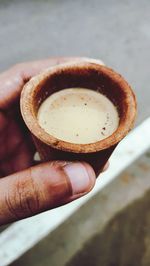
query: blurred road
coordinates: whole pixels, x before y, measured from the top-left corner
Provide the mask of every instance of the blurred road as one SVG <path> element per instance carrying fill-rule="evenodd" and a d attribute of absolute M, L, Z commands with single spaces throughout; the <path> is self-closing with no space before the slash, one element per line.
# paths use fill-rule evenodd
<path fill-rule="evenodd" d="M 137 95 L 139 107 L 138 123 L 150 115 L 150 91 L 149 87 L 150 81 L 150 69 L 149 65 L 150 59 L 150 0 L 128 0 L 124 1 L 114 0 L 105 1 L 99 0 L 44 0 L 28 0 L 24 1 L 18 0 L 0 0 L 0 70 L 6 69 L 13 64 L 26 60 L 44 58 L 48 56 L 65 55 L 79 55 L 102 59 L 106 64 L 121 73 L 128 81 L 134 89 Z"/>

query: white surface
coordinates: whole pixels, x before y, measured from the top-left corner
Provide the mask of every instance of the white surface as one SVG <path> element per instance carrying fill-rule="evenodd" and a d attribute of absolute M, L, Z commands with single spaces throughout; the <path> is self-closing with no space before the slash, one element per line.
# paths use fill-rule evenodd
<path fill-rule="evenodd" d="M 86 196 L 72 203 L 60 208 L 50 211 L 44 213 L 28 219 L 17 222 L 12 225 L 0 234 L 0 266 L 5 266 L 15 260 L 36 243 L 50 232 L 52 231 L 58 226 L 79 208 L 83 204 L 88 201 L 91 197 L 99 191 L 105 186 L 130 164 L 135 160 L 142 154 L 150 147 L 150 118 L 148 118 L 139 126 L 135 129 L 121 142 L 111 158 L 110 163 L 110 167 L 108 171 L 101 176 L 97 181 L 97 183 L 93 191 Z"/>

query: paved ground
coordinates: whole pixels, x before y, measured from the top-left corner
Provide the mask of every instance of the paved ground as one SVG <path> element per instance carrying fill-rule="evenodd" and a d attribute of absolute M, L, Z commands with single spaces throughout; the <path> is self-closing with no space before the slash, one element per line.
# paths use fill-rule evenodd
<path fill-rule="evenodd" d="M 150 80 L 149 68 L 150 56 L 150 4 L 149 0 L 128 0 L 124 1 L 114 0 L 107 1 L 97 0 L 88 1 L 84 0 L 42 0 L 28 0 L 24 1 L 18 0 L 0 0 L 0 71 L 17 62 L 50 56 L 59 55 L 76 55 L 89 56 L 95 58 L 101 58 L 107 64 L 123 74 L 136 91 L 139 105 L 139 114 L 138 123 L 150 114 L 150 107 L 149 103 L 150 97 L 150 92 L 149 88 Z"/>

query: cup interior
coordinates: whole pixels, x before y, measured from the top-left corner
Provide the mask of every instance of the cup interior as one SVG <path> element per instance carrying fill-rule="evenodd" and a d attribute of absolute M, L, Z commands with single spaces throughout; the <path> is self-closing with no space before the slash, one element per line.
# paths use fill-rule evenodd
<path fill-rule="evenodd" d="M 31 132 L 37 137 L 49 145 L 54 146 L 59 149 L 70 150 L 74 152 L 78 151 L 89 152 L 103 149 L 106 147 L 111 146 L 116 144 L 129 132 L 133 125 L 136 113 L 136 103 L 134 93 L 126 81 L 120 75 L 109 68 L 108 67 L 93 63 L 73 63 L 65 64 L 53 67 L 33 78 L 26 84 L 22 92 L 21 99 L 21 109 L 24 120 Z M 87 144 L 77 144 L 69 143 L 65 141 L 59 140 L 45 132 L 38 123 L 37 118 L 37 113 L 41 104 L 47 97 L 56 92 L 68 88 L 72 88 L 75 87 L 80 87 L 90 89 L 101 93 L 107 97 L 116 107 L 119 115 L 119 125 L 116 131 L 110 136 L 95 143 Z"/>

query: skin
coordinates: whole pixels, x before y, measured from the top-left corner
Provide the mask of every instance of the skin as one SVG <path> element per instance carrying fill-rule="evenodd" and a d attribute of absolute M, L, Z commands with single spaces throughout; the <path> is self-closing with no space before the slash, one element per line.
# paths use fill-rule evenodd
<path fill-rule="evenodd" d="M 95 173 L 91 166 L 83 162 L 72 163 L 68 162 L 56 162 L 40 163 L 37 165 L 33 158 L 35 150 L 31 137 L 20 115 L 19 103 L 20 93 L 25 83 L 33 76 L 37 74 L 45 68 L 74 59 L 78 61 L 78 58 L 52 58 L 44 60 L 19 64 L 0 74 L 0 178 L 0 225 L 28 217 L 49 209 L 65 204 L 82 196 L 89 192 L 93 187 L 95 183 Z M 88 175 L 88 183 L 82 185 L 79 190 L 79 184 L 76 184 L 79 176 L 84 174 Z M 73 177 L 69 178 L 71 174 Z M 74 178 L 75 174 L 77 178 Z"/>

